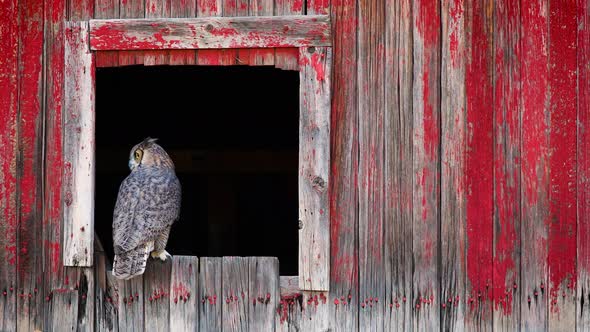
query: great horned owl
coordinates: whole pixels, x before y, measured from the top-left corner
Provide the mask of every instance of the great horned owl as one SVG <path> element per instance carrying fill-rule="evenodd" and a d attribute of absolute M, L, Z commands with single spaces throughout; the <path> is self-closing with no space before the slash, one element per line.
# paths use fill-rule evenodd
<path fill-rule="evenodd" d="M 114 261 L 113 266 L 113 275 L 119 279 L 128 279 L 144 273 L 149 254 L 164 261 L 169 255 L 165 250 L 171 226 L 179 217 L 181 198 L 181 187 L 174 170 L 174 164 L 164 149 L 155 143 L 155 139 L 148 138 L 132 148 L 129 159 L 130 175 L 121 183 L 114 211 L 113 226 Z"/>

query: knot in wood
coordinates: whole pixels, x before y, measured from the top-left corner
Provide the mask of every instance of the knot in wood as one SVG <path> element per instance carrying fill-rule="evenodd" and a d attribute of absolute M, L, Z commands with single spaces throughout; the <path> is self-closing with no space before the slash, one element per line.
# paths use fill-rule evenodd
<path fill-rule="evenodd" d="M 212 24 L 207 24 L 205 28 L 206 31 L 211 32 L 213 29 L 214 28 Z"/>
<path fill-rule="evenodd" d="M 317 191 L 319 192 L 323 192 L 325 190 L 326 184 L 324 180 L 321 177 L 317 176 L 313 179 L 312 184 L 313 188 Z"/>
<path fill-rule="evenodd" d="M 303 222 L 302 220 L 298 220 L 298 227 L 300 230 L 303 229 Z"/>
<path fill-rule="evenodd" d="M 307 49 L 310 54 L 316 53 L 314 52 L 316 51 L 315 47 L 311 46 L 312 47 L 308 47 L 308 49 Z"/>

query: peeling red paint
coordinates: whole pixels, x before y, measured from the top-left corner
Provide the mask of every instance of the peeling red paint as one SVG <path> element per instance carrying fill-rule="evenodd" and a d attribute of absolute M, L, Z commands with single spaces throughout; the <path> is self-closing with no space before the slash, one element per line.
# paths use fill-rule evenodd
<path fill-rule="evenodd" d="M 484 17 L 483 3 L 474 2 L 471 15 L 472 19 L 470 33 L 466 33 L 469 44 L 470 55 L 467 60 L 465 77 L 466 87 L 466 113 L 467 129 L 464 179 L 466 187 L 466 220 L 467 244 L 467 271 L 468 285 L 467 292 L 473 296 L 478 292 L 485 292 L 485 296 L 491 298 L 491 290 L 487 287 L 493 276 L 492 263 L 493 223 L 492 225 L 493 208 L 493 100 L 491 60 L 491 17 Z"/>
<path fill-rule="evenodd" d="M 576 117 L 577 59 L 576 55 L 577 37 L 577 27 L 576 2 L 558 0 L 551 3 L 551 9 L 549 13 L 549 36 L 560 36 L 550 39 L 549 53 L 550 113 L 550 179 L 550 207 L 548 255 L 547 259 L 550 285 L 549 290 L 552 312 L 558 311 L 556 298 L 561 292 L 574 290 L 576 281 L 576 215 L 577 211 L 576 200 Z"/>

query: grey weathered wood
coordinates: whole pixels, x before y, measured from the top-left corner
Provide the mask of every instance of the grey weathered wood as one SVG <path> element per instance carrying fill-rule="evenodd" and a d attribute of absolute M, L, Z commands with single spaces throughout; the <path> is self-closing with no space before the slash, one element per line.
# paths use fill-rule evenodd
<path fill-rule="evenodd" d="M 249 16 L 268 16 L 273 15 L 274 9 L 274 0 L 249 0 Z M 274 50 L 250 50 L 249 54 L 250 58 L 249 61 L 250 65 L 260 66 L 263 65 L 274 65 Z"/>
<path fill-rule="evenodd" d="M 359 243 L 358 247 L 359 299 L 359 329 L 363 331 L 380 331 L 384 330 L 385 290 L 385 236 L 384 213 L 385 209 L 384 186 L 384 157 L 385 77 L 385 50 L 383 46 L 385 41 L 385 12 L 382 0 L 359 2 L 358 9 L 358 60 L 357 73 L 358 113 L 359 161 L 358 180 L 359 200 L 358 207 Z"/>
<path fill-rule="evenodd" d="M 198 281 L 199 279 L 198 294 L 199 318 L 199 331 L 221 331 L 222 327 L 222 318 L 221 314 L 222 304 L 222 259 L 215 257 L 202 257 L 200 260 Z"/>
<path fill-rule="evenodd" d="M 64 197 L 63 261 L 65 266 L 92 266 L 93 260 L 94 218 L 94 135 L 95 127 L 94 96 L 94 57 L 88 47 L 88 22 L 67 22 L 65 33 L 65 71 L 64 75 L 65 85 L 64 144 L 64 182 L 65 186 Z"/>
<path fill-rule="evenodd" d="M 96 0 L 95 5 L 95 9 L 94 18 L 99 19 L 118 18 L 120 15 L 120 5 L 118 0 Z M 107 51 L 96 54 L 96 67 L 107 67 L 118 66 L 119 60 L 119 55 L 117 51 Z"/>
<path fill-rule="evenodd" d="M 145 18 L 150 19 L 165 18 L 170 17 L 170 0 L 145 0 Z M 144 65 L 161 65 L 169 63 L 169 51 L 145 51 L 144 54 Z"/>
<path fill-rule="evenodd" d="M 300 112 L 299 129 L 300 135 L 299 160 L 299 284 L 301 289 L 308 290 L 329 290 L 330 244 L 330 210 L 328 196 L 330 164 L 330 101 L 332 49 L 327 47 L 300 48 Z"/>
<path fill-rule="evenodd" d="M 299 322 L 300 331 L 330 331 L 330 317 L 329 319 L 330 310 L 329 306 L 334 305 L 328 301 L 328 292 L 316 292 L 302 291 L 302 307 L 294 306 L 293 310 L 300 310 L 300 324 Z"/>
<path fill-rule="evenodd" d="M 279 262 L 277 258 L 273 257 L 251 257 L 249 260 L 249 284 L 248 289 L 249 299 L 247 299 L 248 311 L 248 327 L 250 331 L 274 331 L 276 311 L 279 306 L 280 297 L 279 268 Z"/>
<path fill-rule="evenodd" d="M 294 48 L 279 48 L 275 50 L 275 67 L 286 70 L 298 70 L 298 50 Z M 303 2 L 296 0 L 276 0 L 274 4 L 274 15 L 299 15 L 303 14 Z"/>
<path fill-rule="evenodd" d="M 300 47 L 309 46 L 330 46 L 331 42 L 329 17 L 324 15 L 310 16 L 256 17 L 226 17 L 188 18 L 128 20 L 121 19 L 105 20 L 90 20 L 90 45 L 93 50 L 134 50 L 199 49 L 244 48 Z"/>
<path fill-rule="evenodd" d="M 422 213 L 421 204 L 416 207 L 414 197 L 420 189 L 419 182 L 415 184 L 416 172 L 413 168 L 416 145 L 424 145 L 419 131 L 422 127 L 422 121 L 414 123 L 414 119 L 422 114 L 415 102 L 416 96 L 423 97 L 414 90 L 416 82 L 413 78 L 416 68 L 415 62 L 420 63 L 420 53 L 410 51 L 416 46 L 413 40 L 413 24 L 420 22 L 412 11 L 412 1 L 388 1 L 385 6 L 391 6 L 393 12 L 399 14 L 388 17 L 385 23 L 385 95 L 384 134 L 384 168 L 383 173 L 384 185 L 384 236 L 385 292 L 383 300 L 384 326 L 385 331 L 409 331 L 414 326 L 424 328 L 421 323 L 414 324 L 426 316 L 431 309 L 427 306 L 421 307 L 422 287 L 412 287 L 420 284 L 421 275 L 420 262 L 414 258 L 422 253 L 421 241 L 433 239 L 428 237 L 431 231 L 436 239 L 436 230 L 428 229 L 428 233 L 412 237 L 414 229 L 413 218 L 415 213 Z M 378 303 L 371 303 L 370 299 L 361 310 L 371 310 L 371 305 L 381 305 Z M 436 269 L 436 260 L 431 260 L 425 263 L 430 268 Z M 424 228 L 431 226 L 419 219 L 419 226 Z M 414 1 L 414 6 L 419 8 L 420 2 Z M 429 176 L 436 176 L 435 170 Z M 413 279 L 413 271 L 418 278 Z M 430 216 L 436 221 L 436 216 Z"/>
<path fill-rule="evenodd" d="M 78 299 L 77 300 L 77 309 L 75 312 L 75 316 L 77 320 L 77 324 L 76 331 L 94 331 L 95 315 L 95 280 L 94 269 L 92 268 L 67 268 L 67 272 L 71 281 L 73 289 L 77 292 Z"/>
<path fill-rule="evenodd" d="M 200 303 L 198 300 L 198 258 L 194 256 L 179 256 L 177 255 L 173 257 L 171 274 L 169 303 L 170 309 L 170 331 L 198 331 L 199 322 L 198 321 L 198 307 Z"/>
<path fill-rule="evenodd" d="M 197 0 L 170 0 L 170 18 L 181 18 L 196 17 L 197 4 Z M 196 64 L 196 51 L 192 50 L 177 50 L 175 51 L 170 51 L 170 55 L 169 62 L 170 65 L 192 65 Z"/>
<path fill-rule="evenodd" d="M 463 195 L 463 174 L 464 170 L 463 157 L 465 153 L 466 130 L 465 125 L 465 87 L 464 83 L 465 71 L 464 59 L 465 46 L 464 42 L 465 38 L 463 3 L 443 2 L 441 8 L 442 39 L 441 78 L 441 230 L 441 252 L 440 256 L 441 264 L 440 281 L 441 329 L 464 331 L 465 293 L 465 280 L 466 276 L 465 263 L 465 203 Z M 450 40 L 457 40 L 456 44 L 451 45 Z"/>
<path fill-rule="evenodd" d="M 275 326 L 275 330 L 283 332 L 294 331 L 300 331 L 301 321 L 301 315 L 303 308 L 303 296 L 299 289 L 298 284 L 299 280 L 298 276 L 280 276 L 279 280 L 280 286 L 280 300 L 276 310 Z"/>
<path fill-rule="evenodd" d="M 249 331 L 248 320 L 248 311 L 249 307 L 247 301 L 251 301 L 248 291 L 249 279 L 249 258 L 243 257 L 223 257 L 222 262 L 222 294 L 221 298 L 222 312 L 221 314 L 223 318 L 222 327 L 222 331 Z"/>
<path fill-rule="evenodd" d="M 77 320 L 76 320 L 78 309 L 78 292 L 74 290 L 59 289 L 52 292 L 47 301 L 49 303 L 47 315 L 48 321 L 47 330 L 52 331 L 77 331 Z"/>
<path fill-rule="evenodd" d="M 117 280 L 118 287 L 116 291 L 114 300 L 117 304 L 118 312 L 119 331 L 144 331 L 144 300 L 145 294 L 143 288 L 143 274 L 142 276 L 138 276 L 126 281 L 122 280 Z"/>
<path fill-rule="evenodd" d="M 120 1 L 120 7 L 119 11 L 121 19 L 137 19 L 144 18 L 145 14 L 145 0 L 127 0 L 125 1 Z M 143 52 L 138 52 L 129 51 L 125 52 L 119 52 L 119 57 L 118 61 L 120 66 L 129 65 L 139 64 L 143 64 Z"/>
<path fill-rule="evenodd" d="M 170 285 L 171 279 L 172 263 L 170 258 L 163 262 L 158 259 L 150 259 L 147 264 L 146 270 L 143 277 L 144 300 L 144 325 L 146 331 L 170 331 Z"/>
<path fill-rule="evenodd" d="M 106 255 L 103 251 L 99 251 L 95 245 L 95 259 L 94 263 L 95 281 L 95 327 L 96 331 L 118 331 L 118 322 L 116 305 L 113 300 L 115 292 L 115 288 L 113 286 L 114 278 L 108 265 L 108 259 Z"/>

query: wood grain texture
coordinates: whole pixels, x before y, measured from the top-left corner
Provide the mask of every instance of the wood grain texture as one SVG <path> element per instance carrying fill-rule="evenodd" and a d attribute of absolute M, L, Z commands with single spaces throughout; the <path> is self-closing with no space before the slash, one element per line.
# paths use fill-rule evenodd
<path fill-rule="evenodd" d="M 42 216 L 43 160 L 43 46 L 44 32 L 43 1 L 35 0 L 19 1 L 19 73 L 18 77 L 19 97 L 18 144 L 19 148 L 17 173 L 19 192 L 18 238 L 17 275 L 18 284 L 16 318 L 18 330 L 24 331 L 38 330 L 42 328 L 43 310 L 42 280 L 43 276 Z"/>
<path fill-rule="evenodd" d="M 274 12 L 274 0 L 249 0 L 249 16 L 272 16 Z M 251 50 L 249 53 L 250 58 L 249 63 L 256 66 L 269 65 L 274 65 L 274 50 Z M 282 32 L 287 32 L 284 27 Z M 312 12 L 307 14 L 313 14 Z"/>
<path fill-rule="evenodd" d="M 158 259 L 150 259 L 147 265 L 143 278 L 144 300 L 144 324 L 146 331 L 171 331 L 170 326 L 170 312 L 171 280 L 172 264 L 171 260 L 162 261 Z"/>
<path fill-rule="evenodd" d="M 330 147 L 330 101 L 332 49 L 327 47 L 300 48 L 300 74 L 299 159 L 299 221 L 300 225 L 299 234 L 299 285 L 302 290 L 329 290 L 330 246 L 330 216 L 328 196 L 329 183 Z"/>
<path fill-rule="evenodd" d="M 577 132 L 577 197 L 578 219 L 577 230 L 577 260 L 576 264 L 577 272 L 576 287 L 576 331 L 590 331 L 590 0 L 579 0 L 577 8 L 578 30 L 577 60 L 578 68 L 578 106 L 577 121 L 578 125 Z"/>
<path fill-rule="evenodd" d="M 206 18 L 126 20 L 90 20 L 91 31 L 90 43 L 93 50 L 139 50 L 194 49 L 249 48 L 321 46 L 329 46 L 331 43 L 329 18 L 325 16 L 293 16 L 289 17 L 242 17 L 236 18 L 222 17 L 216 18 L 212 17 Z"/>
<path fill-rule="evenodd" d="M 298 50 L 294 48 L 277 48 L 275 51 L 275 57 L 274 61 L 275 67 L 285 70 L 298 70 Z M 274 6 L 274 16 L 289 15 L 299 15 L 303 14 L 304 0 L 276 0 Z M 334 21 L 334 17 L 332 17 L 332 21 Z"/>
<path fill-rule="evenodd" d="M 170 299 L 169 303 L 170 309 L 170 331 L 198 331 L 199 322 L 198 321 L 198 305 L 200 305 L 198 298 L 198 258 L 193 256 L 173 256 L 170 286 Z"/>
<path fill-rule="evenodd" d="M 223 4 L 222 0 L 197 0 L 197 17 L 217 17 L 222 15 L 222 10 Z M 218 65 L 222 63 L 226 62 L 223 51 L 217 50 L 197 50 L 197 64 L 202 65 Z"/>
<path fill-rule="evenodd" d="M 145 0 L 145 19 L 156 18 L 166 18 L 170 17 L 170 0 Z M 169 51 L 144 51 L 144 65 L 163 65 L 169 63 Z"/>
<path fill-rule="evenodd" d="M 300 310 L 300 312 L 293 317 L 300 317 L 300 322 L 292 325 L 294 326 L 299 325 L 299 331 L 330 331 L 330 321 L 329 316 L 330 310 L 329 306 L 334 304 L 328 303 L 328 292 L 319 292 L 301 291 L 302 306 L 298 308 L 296 304 L 294 304 L 294 310 Z"/>
<path fill-rule="evenodd" d="M 18 83 L 17 79 L 18 67 L 18 43 L 19 39 L 18 20 L 18 1 L 5 1 L 0 4 L 0 19 L 2 23 L 0 30 L 0 47 L 5 51 L 0 60 L 0 184 L 0 212 L 0 231 L 2 235 L 0 239 L 0 290 L 3 295 L 0 299 L 0 330 L 16 330 L 16 310 L 17 306 L 16 293 L 17 234 L 18 230 L 17 219 L 17 170 L 16 166 L 18 146 L 17 142 L 18 104 Z"/>
<path fill-rule="evenodd" d="M 246 299 L 248 307 L 248 326 L 250 331 L 273 331 L 275 328 L 275 322 L 276 310 L 279 305 L 280 296 L 279 277 L 279 262 L 277 258 L 273 257 L 249 257 L 249 275 L 248 292 L 249 298 Z"/>
<path fill-rule="evenodd" d="M 98 19 L 119 18 L 120 16 L 120 5 L 118 0 L 95 0 L 95 7 L 94 18 Z M 106 51 L 102 52 L 96 52 L 96 67 L 114 67 L 118 66 L 119 62 L 119 55 L 117 51 Z"/>
<path fill-rule="evenodd" d="M 464 125 L 467 134 L 463 143 L 465 147 L 464 164 L 464 192 L 460 198 L 465 200 L 466 259 L 465 306 L 466 329 L 488 331 L 492 330 L 493 252 L 493 191 L 494 187 L 493 168 L 493 46 L 493 2 L 487 1 L 465 2 L 465 88 L 466 104 Z"/>
<path fill-rule="evenodd" d="M 249 327 L 248 323 L 249 319 L 249 313 L 248 313 L 250 297 L 248 292 L 249 282 L 249 259 L 245 257 L 223 257 L 222 262 L 222 293 L 221 300 L 222 309 L 221 316 L 223 317 L 222 326 L 222 331 L 248 331 Z"/>
<path fill-rule="evenodd" d="M 548 51 L 546 42 L 548 38 L 547 1 L 538 1 L 534 2 L 521 2 L 521 34 L 528 37 L 522 40 L 521 72 L 522 90 L 522 155 L 521 178 L 522 187 L 521 212 L 522 217 L 521 230 L 521 277 L 520 293 L 521 313 L 521 328 L 526 331 L 547 330 L 548 303 L 547 298 L 547 245 L 548 235 L 546 223 L 549 217 L 549 197 L 550 185 L 549 181 L 548 138 L 549 113 L 547 107 L 549 93 L 548 86 Z"/>
<path fill-rule="evenodd" d="M 222 331 L 222 321 L 221 317 L 222 311 L 222 258 L 203 257 L 200 259 L 198 297 L 199 315 L 199 331 Z"/>
<path fill-rule="evenodd" d="M 385 110 L 383 130 L 384 164 L 384 238 L 385 248 L 384 256 L 385 272 L 384 329 L 388 331 L 412 331 L 413 321 L 412 315 L 420 316 L 427 307 L 421 308 L 421 303 L 417 302 L 423 294 L 416 297 L 413 293 L 412 275 L 413 243 L 420 241 L 412 238 L 413 218 L 413 192 L 414 188 L 413 159 L 413 140 L 420 140 L 413 132 L 413 57 L 412 53 L 413 43 L 412 37 L 413 31 L 412 3 L 408 1 L 390 1 L 385 3 L 385 53 L 384 100 Z M 425 237 L 430 234 L 423 234 L 418 237 Z"/>
<path fill-rule="evenodd" d="M 442 42 L 441 59 L 441 240 L 441 273 L 440 288 L 441 320 L 440 325 L 443 330 L 464 330 L 465 294 L 466 271 L 464 258 L 466 245 L 465 240 L 466 232 L 464 223 L 466 214 L 464 197 L 466 190 L 463 178 L 464 166 L 465 143 L 467 138 L 465 113 L 465 34 L 464 23 L 465 19 L 463 2 L 444 0 L 441 5 Z"/>
<path fill-rule="evenodd" d="M 120 2 L 120 10 L 119 14 L 121 19 L 145 18 L 145 0 L 126 0 Z M 119 52 L 119 65 L 122 66 L 128 65 L 143 64 L 143 52 Z"/>
<path fill-rule="evenodd" d="M 357 19 L 356 0 L 333 1 L 331 14 L 332 24 L 334 29 L 332 103 L 331 115 L 330 196 L 330 276 L 329 309 L 330 327 L 337 331 L 358 331 L 358 250 L 358 218 L 357 214 L 358 196 L 358 165 L 359 161 L 358 122 L 357 75 L 355 64 L 358 51 L 356 29 Z M 289 306 L 290 302 L 282 301 L 287 309 L 294 307 L 295 303 Z M 277 67 L 280 62 L 276 56 Z"/>
<path fill-rule="evenodd" d="M 76 331 L 94 331 L 95 303 L 94 299 L 95 295 L 95 281 L 93 268 L 78 267 L 66 268 L 66 280 L 64 289 L 73 290 L 77 292 L 77 309 L 73 312 L 76 323 Z"/>
<path fill-rule="evenodd" d="M 301 323 L 301 316 L 303 308 L 303 295 L 299 289 L 299 276 L 279 276 L 280 290 L 280 301 L 276 310 L 275 331 L 279 332 L 300 331 Z"/>
<path fill-rule="evenodd" d="M 438 281 L 440 274 L 438 263 L 440 252 L 440 209 L 440 108 L 441 36 L 440 1 L 418 1 L 414 7 L 412 15 L 413 42 L 413 98 L 412 102 L 413 112 L 407 111 L 413 115 L 413 127 L 410 135 L 401 141 L 409 146 L 413 140 L 413 148 L 411 160 L 413 160 L 412 173 L 413 182 L 412 227 L 414 274 L 407 277 L 413 280 L 413 330 L 440 330 L 439 315 L 441 307 Z M 411 192 L 410 189 L 401 192 L 402 199 L 405 192 Z M 410 177 L 406 171 L 401 176 Z M 404 158 L 402 153 L 402 161 L 410 158 Z M 400 86 L 406 85 L 401 81 Z M 411 184 L 403 187 L 410 188 Z"/>
<path fill-rule="evenodd" d="M 62 222 L 63 218 L 62 175 L 64 166 L 63 155 L 63 115 L 64 73 L 65 62 L 64 57 L 64 26 L 66 11 L 66 0 L 44 1 L 45 41 L 44 77 L 45 85 L 44 93 L 45 103 L 45 165 L 43 211 L 43 287 L 38 290 L 45 299 L 43 309 L 43 328 L 50 329 L 52 325 L 51 308 L 51 295 L 53 289 L 64 289 L 65 275 L 62 260 Z M 59 319 L 76 320 L 66 316 L 70 311 L 65 311 Z"/>
<path fill-rule="evenodd" d="M 65 84 L 64 151 L 64 182 L 65 186 L 64 229 L 63 235 L 64 255 L 63 261 L 66 266 L 92 266 L 93 260 L 94 222 L 94 145 L 95 127 L 94 94 L 95 79 L 94 74 L 94 57 L 88 48 L 88 24 L 84 22 L 67 22 L 65 30 Z"/>
<path fill-rule="evenodd" d="M 197 9 L 197 0 L 170 0 L 170 18 L 179 18 L 196 17 Z M 169 65 L 196 65 L 196 51 L 192 50 L 177 50 L 175 51 L 169 51 Z"/>
<path fill-rule="evenodd" d="M 384 231 L 384 212 L 385 208 L 384 189 L 384 144 L 385 90 L 384 86 L 385 58 L 383 45 L 385 38 L 385 2 L 374 0 L 359 3 L 358 14 L 359 25 L 358 32 L 358 80 L 357 84 L 359 121 L 359 165 L 358 176 L 359 196 L 358 219 L 359 225 L 359 329 L 363 331 L 380 331 L 384 329 L 385 292 Z"/>
<path fill-rule="evenodd" d="M 494 57 L 495 61 L 494 90 L 494 190 L 493 292 L 492 297 L 494 307 L 493 318 L 493 330 L 498 331 L 513 331 L 520 328 L 521 297 L 520 293 L 521 277 L 520 273 L 521 187 L 520 163 L 521 157 L 521 117 L 522 113 L 521 94 L 521 65 L 519 57 L 521 53 L 520 14 L 520 7 L 518 3 L 503 0 L 494 2 Z"/>
<path fill-rule="evenodd" d="M 94 274 L 95 272 L 95 327 L 96 331 L 118 331 L 118 326 L 117 307 L 114 301 L 115 297 L 116 281 L 112 275 L 111 268 L 108 264 L 108 258 L 103 250 L 98 250 L 95 245 Z"/>
<path fill-rule="evenodd" d="M 144 324 L 144 302 L 146 293 L 144 291 L 143 276 L 138 276 L 126 281 L 122 280 L 117 280 L 117 287 L 114 300 L 117 304 L 118 322 L 119 331 L 143 331 L 147 328 Z"/>
<path fill-rule="evenodd" d="M 46 326 L 47 330 L 52 331 L 77 331 L 77 322 L 76 318 L 78 310 L 78 292 L 74 290 L 68 290 L 62 289 L 51 294 L 49 302 L 47 315 L 48 323 Z"/>
<path fill-rule="evenodd" d="M 549 148 L 550 185 L 549 202 L 550 211 L 548 223 L 548 254 L 547 263 L 548 267 L 549 313 L 549 330 L 562 331 L 575 331 L 576 305 L 576 263 L 577 213 L 576 190 L 577 183 L 576 162 L 577 103 L 576 99 L 577 77 L 577 14 L 576 1 L 549 1 L 549 70 L 548 74 L 550 95 L 549 102 L 550 115 Z"/>

